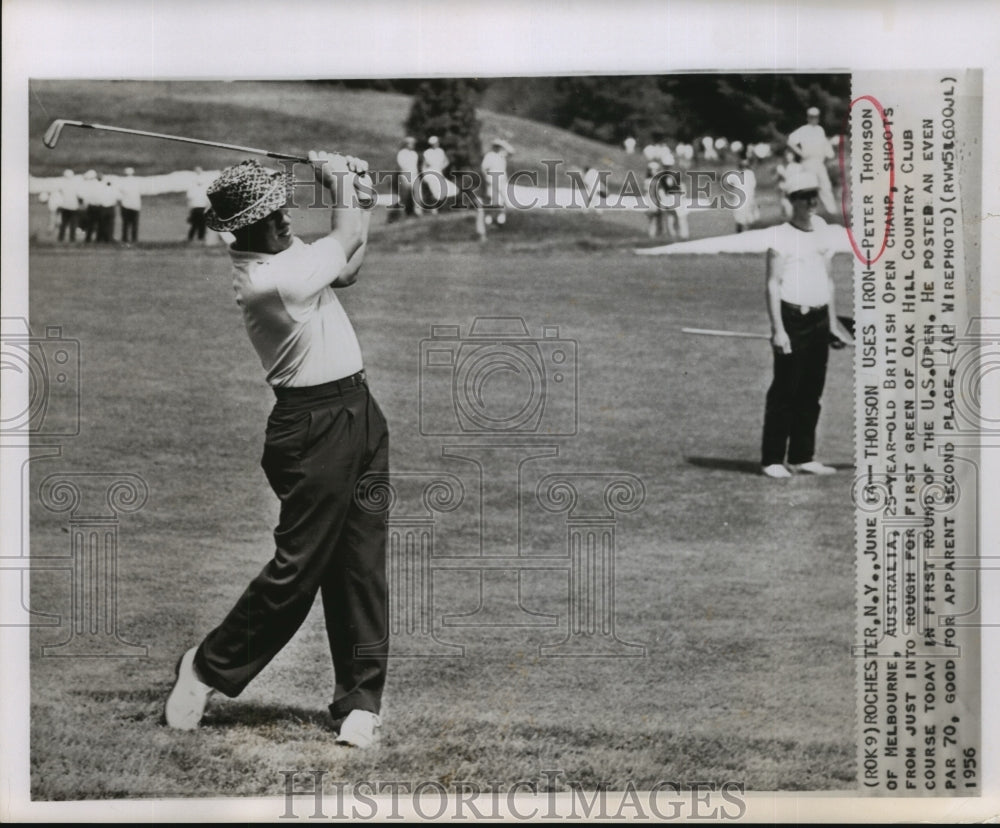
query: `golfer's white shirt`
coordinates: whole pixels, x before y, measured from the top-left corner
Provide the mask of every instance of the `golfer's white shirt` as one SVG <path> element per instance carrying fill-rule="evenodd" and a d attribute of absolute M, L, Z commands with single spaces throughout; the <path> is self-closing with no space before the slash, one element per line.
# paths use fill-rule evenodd
<path fill-rule="evenodd" d="M 772 270 L 779 283 L 781 300 L 794 304 L 813 308 L 827 305 L 830 300 L 829 271 L 828 266 L 833 253 L 828 225 L 821 217 L 812 216 L 813 231 L 803 231 L 787 222 L 774 228 Z"/>
<path fill-rule="evenodd" d="M 230 250 L 233 267 L 233 286 L 249 337 L 262 362 L 268 383 L 277 387 L 301 387 L 317 385 L 346 377 L 358 372 L 363 366 L 361 351 L 353 326 L 330 285 L 346 266 L 347 260 L 342 245 L 330 236 L 307 245 L 296 237 L 288 249 L 276 255 Z"/>

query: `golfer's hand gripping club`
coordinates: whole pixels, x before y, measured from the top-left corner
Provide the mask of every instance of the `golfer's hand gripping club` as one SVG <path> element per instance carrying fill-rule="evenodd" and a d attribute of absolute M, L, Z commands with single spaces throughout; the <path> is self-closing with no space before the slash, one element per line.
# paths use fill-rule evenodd
<path fill-rule="evenodd" d="M 377 199 L 368 170 L 368 163 L 362 159 L 352 156 L 320 151 L 309 151 L 309 159 L 317 178 L 330 192 L 334 200 L 334 207 L 360 207 L 367 209 L 373 207 Z"/>

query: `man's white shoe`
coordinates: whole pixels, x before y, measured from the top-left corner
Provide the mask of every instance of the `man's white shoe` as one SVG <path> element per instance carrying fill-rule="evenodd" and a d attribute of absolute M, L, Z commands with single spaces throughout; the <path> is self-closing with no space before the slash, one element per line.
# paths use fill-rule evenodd
<path fill-rule="evenodd" d="M 176 682 L 166 702 L 165 713 L 166 723 L 172 728 L 183 730 L 194 730 L 200 722 L 208 699 L 215 689 L 199 680 L 194 669 L 194 657 L 198 647 L 193 647 L 183 655 L 178 665 Z"/>
<path fill-rule="evenodd" d="M 762 468 L 763 475 L 773 478 L 788 478 L 792 476 L 791 472 L 782 464 L 772 464 Z"/>
<path fill-rule="evenodd" d="M 378 715 L 365 710 L 355 709 L 350 712 L 342 724 L 336 740 L 337 744 L 347 745 L 362 748 L 374 747 L 378 743 L 380 736 L 381 720 Z"/>
<path fill-rule="evenodd" d="M 834 467 L 826 465 L 817 461 L 810 461 L 805 463 L 792 465 L 792 469 L 797 472 L 818 475 L 831 475 L 837 473 Z"/>

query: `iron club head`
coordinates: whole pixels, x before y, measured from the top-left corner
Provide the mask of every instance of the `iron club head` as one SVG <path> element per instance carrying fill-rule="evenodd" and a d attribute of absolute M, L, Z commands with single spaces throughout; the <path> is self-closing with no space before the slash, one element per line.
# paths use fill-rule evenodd
<path fill-rule="evenodd" d="M 81 122 L 75 121 L 70 121 L 63 119 L 56 119 L 51 124 L 46 131 L 43 137 L 43 142 L 46 147 L 51 148 L 55 147 L 61 134 L 63 127 L 69 124 L 77 126 L 82 126 Z"/>

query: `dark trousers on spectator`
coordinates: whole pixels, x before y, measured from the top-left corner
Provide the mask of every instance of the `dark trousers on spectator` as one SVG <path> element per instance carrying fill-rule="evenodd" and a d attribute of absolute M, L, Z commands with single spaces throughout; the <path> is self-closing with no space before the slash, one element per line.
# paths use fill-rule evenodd
<path fill-rule="evenodd" d="M 132 209 L 121 207 L 121 215 L 122 233 L 121 238 L 123 243 L 136 242 L 139 222 L 139 210 Z"/>
<path fill-rule="evenodd" d="M 112 242 L 114 238 L 115 210 L 114 206 L 102 206 L 98 208 L 97 229 L 96 241 L 104 243 L 108 243 Z"/>
<path fill-rule="evenodd" d="M 781 302 L 782 321 L 791 342 L 792 353 L 788 354 L 774 353 L 774 379 L 767 393 L 762 443 L 762 466 L 781 464 L 787 459 L 789 464 L 800 464 L 813 460 L 815 451 L 815 433 L 821 408 L 820 399 L 824 388 L 829 351 L 830 331 L 827 307 L 811 308 L 804 312 L 799 306 Z"/>
<path fill-rule="evenodd" d="M 58 240 L 61 242 L 65 240 L 72 242 L 76 240 L 76 236 L 78 219 L 78 211 L 73 209 L 59 208 L 60 224 L 58 234 Z"/>
<path fill-rule="evenodd" d="M 188 218 L 188 222 L 190 226 L 187 236 L 188 241 L 195 239 L 204 240 L 206 235 L 205 212 L 205 208 L 191 208 Z"/>
<path fill-rule="evenodd" d="M 388 431 L 384 417 L 364 381 L 349 379 L 310 388 L 276 390 L 278 399 L 268 421 L 262 467 L 281 504 L 279 522 L 274 532 L 275 556 L 254 579 L 220 626 L 204 638 L 194 662 L 204 681 L 229 697 L 236 697 L 293 636 L 308 614 L 318 591 L 322 596 L 328 640 L 334 664 L 336 684 L 330 711 L 336 720 L 356 708 L 379 713 L 388 653 L 387 596 L 385 565 L 386 513 L 360 507 L 355 491 L 358 481 L 364 474 L 388 475 Z"/>
<path fill-rule="evenodd" d="M 100 222 L 100 208 L 95 205 L 88 205 L 84 211 L 83 222 L 82 227 L 85 234 L 85 241 L 90 242 L 96 238 L 98 233 Z"/>

